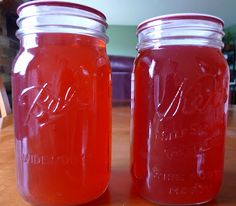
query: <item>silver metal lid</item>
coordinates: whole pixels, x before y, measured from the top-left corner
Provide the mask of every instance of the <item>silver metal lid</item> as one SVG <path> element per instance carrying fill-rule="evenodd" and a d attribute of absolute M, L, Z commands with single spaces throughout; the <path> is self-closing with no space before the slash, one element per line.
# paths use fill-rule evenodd
<path fill-rule="evenodd" d="M 102 39 L 108 43 L 108 37 L 106 34 L 106 30 L 108 26 L 106 22 L 106 18 L 104 14 L 97 10 L 89 7 L 72 2 L 65 1 L 59 0 L 37 0 L 35 1 L 31 1 L 23 4 L 18 8 L 17 12 L 19 16 L 17 23 L 19 29 L 16 33 L 16 37 L 20 38 L 24 35 L 30 34 L 41 33 L 66 33 L 79 34 L 91 36 Z"/>

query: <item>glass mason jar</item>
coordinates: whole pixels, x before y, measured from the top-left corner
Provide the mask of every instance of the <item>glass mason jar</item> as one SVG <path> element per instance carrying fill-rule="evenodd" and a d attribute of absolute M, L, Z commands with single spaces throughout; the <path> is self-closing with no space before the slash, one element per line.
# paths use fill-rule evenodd
<path fill-rule="evenodd" d="M 105 33 L 107 26 L 105 15 L 94 9 L 74 3 L 59 1 L 45 0 L 43 1 L 34 1 L 23 4 L 18 9 L 19 18 L 17 22 L 19 27 L 16 35 L 20 39 L 21 45 L 20 50 L 15 60 L 12 75 L 14 117 L 16 144 L 17 178 L 18 188 L 22 196 L 31 203 L 39 205 L 75 205 L 88 202 L 97 198 L 107 189 L 110 173 L 111 145 L 111 79 L 110 66 L 106 50 L 106 43 L 108 39 Z"/>
<path fill-rule="evenodd" d="M 141 196 L 149 200 L 157 203 L 183 205 L 204 203 L 213 199 L 219 191 L 221 185 L 223 173 L 224 151 L 229 74 L 227 64 L 221 52 L 223 31 L 223 21 L 213 16 L 198 14 L 176 14 L 150 19 L 140 24 L 137 29 L 138 43 L 137 47 L 138 55 L 135 62 L 132 80 L 132 87 L 131 160 L 131 167 L 134 184 Z"/>

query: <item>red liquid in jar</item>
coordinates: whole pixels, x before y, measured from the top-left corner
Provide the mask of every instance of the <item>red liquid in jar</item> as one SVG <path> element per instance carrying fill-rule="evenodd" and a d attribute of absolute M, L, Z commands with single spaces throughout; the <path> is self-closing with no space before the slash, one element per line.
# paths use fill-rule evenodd
<path fill-rule="evenodd" d="M 25 50 L 21 49 L 16 61 L 12 76 L 13 88 L 14 120 L 15 124 L 18 186 L 20 192 L 28 201 L 41 205 L 72 205 L 84 203 L 95 199 L 104 192 L 108 184 L 110 174 L 111 118 L 111 94 L 110 67 L 105 48 L 105 42 L 89 36 L 67 34 L 39 34 L 26 36 L 23 42 Z"/>
<path fill-rule="evenodd" d="M 155 50 L 147 50 L 141 51 L 135 62 L 134 75 L 134 87 L 132 115 L 132 146 L 131 150 L 132 162 L 132 174 L 136 188 L 141 195 L 150 200 L 155 202 L 169 204 L 191 204 L 207 202 L 216 196 L 219 190 L 222 181 L 224 154 L 224 147 L 226 124 L 226 117 L 228 82 L 228 71 L 226 63 L 219 49 L 207 47 L 193 46 L 164 46 Z"/>

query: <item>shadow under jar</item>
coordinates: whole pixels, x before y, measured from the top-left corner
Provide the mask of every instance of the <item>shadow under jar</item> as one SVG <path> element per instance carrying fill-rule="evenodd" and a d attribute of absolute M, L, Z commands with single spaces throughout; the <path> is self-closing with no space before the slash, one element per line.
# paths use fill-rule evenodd
<path fill-rule="evenodd" d="M 229 76 L 227 64 L 221 52 L 223 31 L 223 21 L 213 16 L 198 14 L 178 14 L 153 18 L 142 23 L 137 27 L 138 43 L 137 47 L 138 53 L 135 62 L 132 79 L 131 161 L 131 167 L 134 184 L 140 195 L 153 202 L 164 204 L 183 205 L 204 203 L 213 199 L 219 191 L 221 185 L 223 173 L 224 151 Z"/>
<path fill-rule="evenodd" d="M 109 62 L 106 52 L 106 43 L 108 39 L 105 33 L 107 26 L 105 16 L 97 10 L 74 3 L 68 3 L 60 1 L 49 1 L 34 1 L 23 4 L 18 9 L 19 18 L 18 22 L 19 28 L 17 35 L 21 42 L 20 50 L 15 60 L 12 74 L 14 118 L 16 142 L 17 177 L 18 188 L 22 196 L 31 203 L 38 205 L 76 205 L 92 201 L 101 195 L 107 188 L 110 175 L 111 143 L 111 75 Z"/>

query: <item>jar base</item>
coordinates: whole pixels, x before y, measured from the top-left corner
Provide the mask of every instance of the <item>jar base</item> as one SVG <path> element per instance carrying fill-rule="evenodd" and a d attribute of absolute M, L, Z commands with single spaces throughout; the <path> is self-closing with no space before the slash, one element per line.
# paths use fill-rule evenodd
<path fill-rule="evenodd" d="M 21 197 L 28 203 L 29 203 L 34 206 L 77 206 L 81 205 L 88 204 L 98 199 L 99 198 L 107 191 L 109 184 L 107 184 L 103 191 L 96 196 L 90 200 L 77 203 L 66 203 L 60 204 L 54 203 L 56 204 L 50 203 L 37 203 L 33 200 L 32 199 L 31 197 L 26 196 L 20 192 Z"/>
<path fill-rule="evenodd" d="M 208 200 L 203 201 L 194 203 L 195 202 L 191 203 L 170 203 L 158 201 L 153 200 L 142 195 L 143 194 L 138 194 L 141 195 L 139 196 L 146 200 L 150 202 L 158 205 L 169 206 L 185 206 L 198 205 L 202 205 L 210 202 L 214 200 L 214 198 L 212 198 Z"/>

